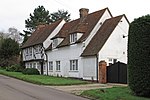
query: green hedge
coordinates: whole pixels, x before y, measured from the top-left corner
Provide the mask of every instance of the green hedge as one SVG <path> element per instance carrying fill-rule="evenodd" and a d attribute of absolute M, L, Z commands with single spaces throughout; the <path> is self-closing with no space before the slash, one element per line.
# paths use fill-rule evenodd
<path fill-rule="evenodd" d="M 23 69 L 24 68 L 17 64 L 13 65 L 12 65 L 8 67 L 6 67 L 6 71 L 17 72 L 22 72 Z"/>
<path fill-rule="evenodd" d="M 128 67 L 129 81 L 129 85 L 131 89 L 136 95 L 150 97 L 150 15 L 146 15 L 134 20 L 130 25 L 129 30 L 128 47 Z"/>
<path fill-rule="evenodd" d="M 40 74 L 38 70 L 35 68 L 27 68 L 23 70 L 22 73 L 28 75 L 39 75 Z"/>

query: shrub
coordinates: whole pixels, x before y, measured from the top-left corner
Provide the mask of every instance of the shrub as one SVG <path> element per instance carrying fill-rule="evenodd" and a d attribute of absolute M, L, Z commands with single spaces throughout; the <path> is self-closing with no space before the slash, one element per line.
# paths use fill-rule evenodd
<path fill-rule="evenodd" d="M 135 94 L 139 96 L 143 96 L 150 97 L 150 43 L 150 15 L 145 15 L 147 16 L 144 16 L 134 20 L 130 25 L 129 31 L 128 50 L 128 69 L 129 85 L 131 89 Z"/>
<path fill-rule="evenodd" d="M 12 65 L 8 67 L 6 67 L 6 71 L 17 72 L 21 72 L 23 69 L 20 65 L 16 64 L 14 65 Z"/>
<path fill-rule="evenodd" d="M 40 74 L 38 70 L 35 68 L 28 68 L 24 69 L 22 73 L 28 75 L 39 75 Z"/>

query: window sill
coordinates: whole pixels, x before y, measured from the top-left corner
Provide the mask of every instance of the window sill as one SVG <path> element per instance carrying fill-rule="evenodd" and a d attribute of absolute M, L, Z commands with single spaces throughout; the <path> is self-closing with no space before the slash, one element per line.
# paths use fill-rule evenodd
<path fill-rule="evenodd" d="M 60 70 L 56 70 L 56 72 L 62 72 Z"/>
<path fill-rule="evenodd" d="M 77 70 L 71 70 L 68 72 L 80 72 Z"/>

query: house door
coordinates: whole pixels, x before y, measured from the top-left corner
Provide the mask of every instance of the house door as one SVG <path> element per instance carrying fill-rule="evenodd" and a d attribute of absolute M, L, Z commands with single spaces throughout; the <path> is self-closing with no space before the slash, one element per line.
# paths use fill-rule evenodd
<path fill-rule="evenodd" d="M 43 61 L 40 62 L 41 68 L 41 75 L 43 75 L 43 71 L 44 73 L 43 68 Z"/>

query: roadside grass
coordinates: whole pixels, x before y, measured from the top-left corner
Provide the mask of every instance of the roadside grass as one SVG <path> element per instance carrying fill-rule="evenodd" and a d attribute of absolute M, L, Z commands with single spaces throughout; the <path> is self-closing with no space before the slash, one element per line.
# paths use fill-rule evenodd
<path fill-rule="evenodd" d="M 102 89 L 97 89 L 87 90 L 83 91 L 80 95 L 81 96 L 90 98 L 92 100 L 150 100 L 150 98 L 146 98 L 142 97 L 134 96 L 130 90 L 129 87 L 114 87 L 110 88 Z"/>
<path fill-rule="evenodd" d="M 9 72 L 5 70 L 0 69 L 0 74 L 12 77 L 18 79 L 32 83 L 42 85 L 49 85 L 58 86 L 73 85 L 86 84 L 90 83 L 89 82 L 76 79 L 69 78 L 59 77 L 50 76 L 42 75 L 25 75 L 20 72 Z"/>

